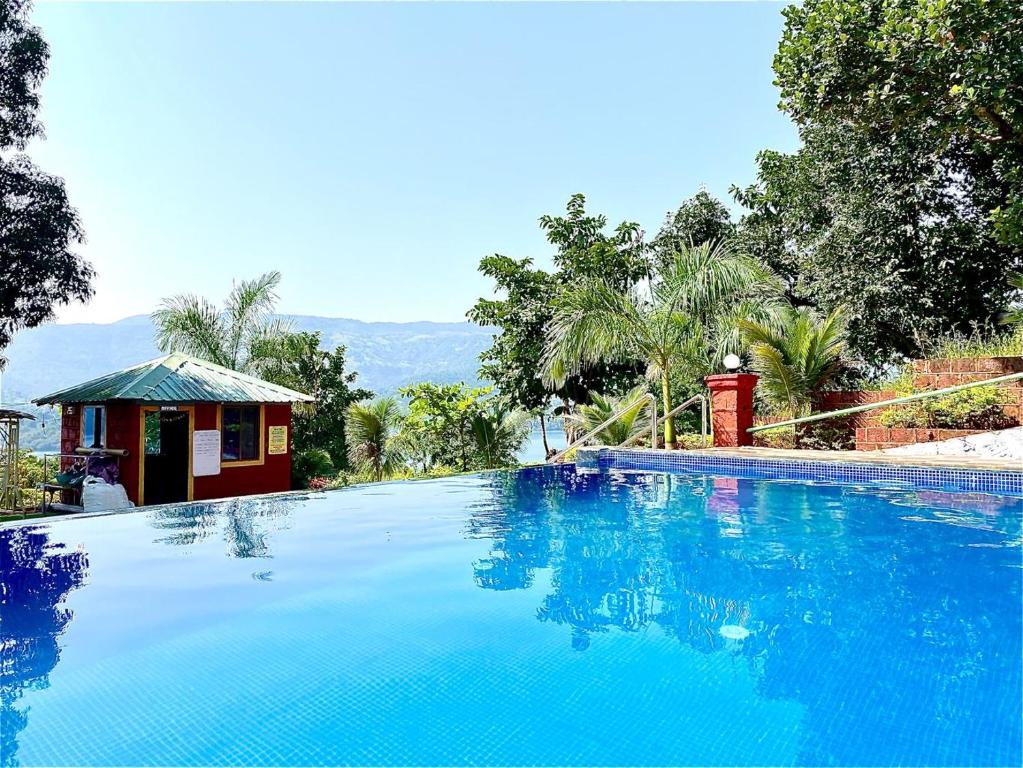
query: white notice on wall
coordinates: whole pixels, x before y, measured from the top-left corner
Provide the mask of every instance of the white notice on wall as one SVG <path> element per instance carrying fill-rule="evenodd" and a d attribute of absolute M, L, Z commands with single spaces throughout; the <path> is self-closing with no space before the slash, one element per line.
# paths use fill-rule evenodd
<path fill-rule="evenodd" d="M 198 430 L 193 433 L 192 454 L 192 473 L 194 477 L 219 475 L 221 468 L 221 434 L 219 430 Z"/>

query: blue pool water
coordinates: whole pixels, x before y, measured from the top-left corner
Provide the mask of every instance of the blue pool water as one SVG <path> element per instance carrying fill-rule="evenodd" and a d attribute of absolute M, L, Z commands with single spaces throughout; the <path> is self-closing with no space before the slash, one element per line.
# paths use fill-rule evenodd
<path fill-rule="evenodd" d="M 0 746 L 4 765 L 454 765 L 1011 765 L 1021 759 L 1021 499 L 1004 496 L 684 474 L 607 472 L 583 475 L 561 467 L 349 489 L 320 495 L 181 506 L 0 528 L 2 678 Z"/>

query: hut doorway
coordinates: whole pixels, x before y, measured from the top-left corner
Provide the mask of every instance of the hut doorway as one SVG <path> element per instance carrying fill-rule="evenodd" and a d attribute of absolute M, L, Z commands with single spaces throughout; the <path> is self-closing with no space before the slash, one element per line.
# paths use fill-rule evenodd
<path fill-rule="evenodd" d="M 190 499 L 191 409 L 179 408 L 172 410 L 167 409 L 145 408 L 143 412 L 143 475 L 140 504 L 152 505 L 186 501 Z"/>

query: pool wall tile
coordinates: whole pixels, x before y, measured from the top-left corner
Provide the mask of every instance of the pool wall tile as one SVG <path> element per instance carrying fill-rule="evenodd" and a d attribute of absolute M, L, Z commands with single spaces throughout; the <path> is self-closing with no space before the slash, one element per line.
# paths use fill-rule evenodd
<path fill-rule="evenodd" d="M 598 451 L 597 462 L 601 469 L 646 470 L 672 472 L 697 472 L 753 478 L 837 481 L 859 483 L 890 483 L 924 488 L 945 489 L 1023 496 L 1023 472 L 933 467 L 925 467 L 795 459 L 752 458 L 683 452 L 659 452 L 605 448 Z M 586 464 L 593 460 L 587 457 Z"/>

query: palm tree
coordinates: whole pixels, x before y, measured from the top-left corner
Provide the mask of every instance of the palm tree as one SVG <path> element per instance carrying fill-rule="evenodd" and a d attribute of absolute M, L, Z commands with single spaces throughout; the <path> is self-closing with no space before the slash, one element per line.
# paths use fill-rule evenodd
<path fill-rule="evenodd" d="M 511 408 L 501 400 L 492 400 L 484 409 L 474 415 L 470 424 L 480 459 L 484 467 L 488 469 L 515 465 L 516 455 L 527 438 L 530 427 L 530 414 L 524 411 Z"/>
<path fill-rule="evenodd" d="M 577 426 L 582 434 L 588 433 L 610 418 L 613 414 L 633 405 L 622 417 L 596 434 L 595 438 L 603 445 L 617 446 L 650 428 L 649 412 L 641 400 L 647 394 L 647 386 L 639 385 L 622 397 L 617 397 L 589 392 L 590 404 L 578 406 L 575 413 L 566 416 L 566 420 Z"/>
<path fill-rule="evenodd" d="M 348 457 L 352 465 L 357 471 L 366 473 L 375 481 L 392 477 L 406 465 L 399 435 L 401 413 L 397 400 L 392 397 L 384 397 L 367 404 L 356 403 L 349 406 L 345 425 L 348 442 Z"/>
<path fill-rule="evenodd" d="M 731 350 L 738 340 L 733 332 L 740 314 L 766 320 L 782 289 L 776 276 L 759 261 L 733 252 L 723 245 L 705 244 L 682 248 L 652 280 L 623 293 L 600 279 L 590 279 L 565 289 L 548 332 L 542 372 L 545 383 L 556 386 L 585 367 L 599 362 L 646 361 L 648 377 L 660 380 L 665 414 L 672 410 L 671 370 L 682 365 L 699 370 Z M 673 417 L 665 420 L 665 444 L 670 446 L 676 443 Z"/>
<path fill-rule="evenodd" d="M 203 298 L 188 293 L 165 299 L 160 309 L 153 313 L 157 345 L 165 352 L 184 352 L 228 368 L 258 375 L 267 364 L 277 358 L 289 330 L 286 324 L 273 316 L 281 274 L 273 270 L 253 280 L 243 280 L 233 286 L 223 309 Z"/>
<path fill-rule="evenodd" d="M 795 309 L 790 307 L 781 314 L 781 325 L 777 328 L 751 321 L 740 321 L 740 327 L 744 337 L 750 345 L 753 367 L 760 375 L 760 383 L 772 403 L 794 417 L 803 415 L 808 411 L 814 394 L 841 371 L 845 346 L 845 309 L 839 306 L 824 319 L 810 309 Z"/>

